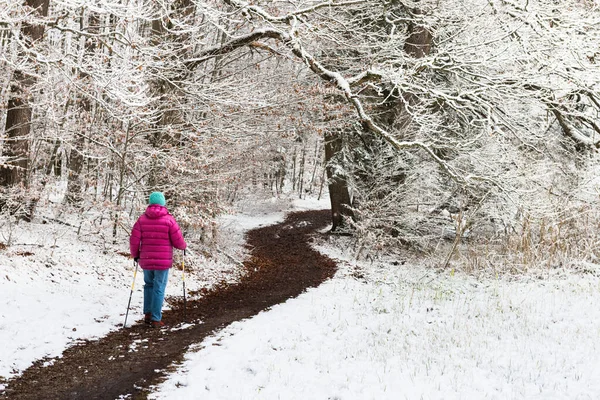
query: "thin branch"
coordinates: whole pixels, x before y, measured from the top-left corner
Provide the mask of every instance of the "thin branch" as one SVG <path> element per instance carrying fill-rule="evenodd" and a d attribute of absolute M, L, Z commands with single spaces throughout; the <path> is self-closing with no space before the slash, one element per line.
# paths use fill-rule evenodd
<path fill-rule="evenodd" d="M 191 69 L 210 58 L 231 52 L 241 47 L 253 44 L 258 40 L 267 38 L 276 39 L 282 42 L 316 74 L 324 80 L 330 82 L 343 92 L 347 100 L 353 105 L 364 128 L 381 137 L 393 147 L 398 150 L 416 148 L 424 150 L 445 172 L 451 179 L 460 184 L 466 185 L 472 180 L 491 181 L 485 178 L 473 176 L 465 178 L 458 173 L 445 161 L 435 154 L 432 148 L 423 142 L 415 141 L 399 141 L 391 134 L 375 123 L 365 110 L 357 95 L 351 90 L 351 85 L 373 76 L 382 76 L 374 71 L 368 71 L 349 79 L 345 78 L 338 72 L 327 69 L 302 47 L 295 34 L 295 19 L 292 19 L 290 34 L 271 28 L 259 29 L 248 34 L 231 40 L 220 46 L 212 47 L 201 52 L 194 58 L 185 61 L 186 66 Z"/>

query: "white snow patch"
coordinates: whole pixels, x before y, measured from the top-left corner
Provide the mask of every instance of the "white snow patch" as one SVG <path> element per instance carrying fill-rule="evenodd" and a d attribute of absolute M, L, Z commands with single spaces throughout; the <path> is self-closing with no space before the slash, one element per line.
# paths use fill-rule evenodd
<path fill-rule="evenodd" d="M 220 399 L 229 398 L 264 399 L 595 399 L 600 391 L 600 341 L 600 279 L 595 276 L 568 273 L 550 274 L 543 280 L 524 278 L 520 280 L 497 279 L 477 280 L 469 276 L 447 273 L 437 273 L 416 266 L 368 265 L 345 260 L 344 267 L 335 279 L 251 319 L 235 323 L 202 343 L 200 347 L 187 355 L 184 364 L 152 394 L 151 399 Z M 350 275 L 356 267 L 368 272 L 368 280 L 354 280 Z M 332 249 L 326 249 L 331 254 L 342 255 Z"/>
<path fill-rule="evenodd" d="M 51 222 L 47 223 L 23 223 L 11 227 L 11 234 L 14 244 L 0 251 L 0 341 L 0 380 L 17 376 L 35 361 L 46 357 L 48 365 L 68 347 L 81 340 L 99 338 L 114 330 L 122 329 L 134 275 L 134 263 L 128 256 L 129 252 L 128 237 L 119 237 L 117 246 L 109 242 L 112 238 L 105 240 L 91 234 L 77 234 L 77 228 Z M 235 281 L 240 276 L 239 265 L 206 258 L 192 253 L 186 257 L 186 289 L 188 293 L 214 284 L 222 280 Z M 284 218 L 283 212 L 255 217 L 242 215 L 222 217 L 219 230 L 225 237 L 227 251 L 243 259 L 244 232 L 253 227 L 277 222 Z M 127 321 L 127 326 L 142 320 L 143 274 L 138 268 Z M 174 268 L 170 272 L 165 296 L 182 296 L 182 272 Z M 183 324 L 175 329 L 186 329 L 190 324 Z M 139 344 L 134 343 L 129 351 L 135 351 Z M 176 260 L 182 255 L 176 250 Z M 8 233 L 0 231 L 0 238 Z M 170 308 L 166 301 L 164 309 Z"/>

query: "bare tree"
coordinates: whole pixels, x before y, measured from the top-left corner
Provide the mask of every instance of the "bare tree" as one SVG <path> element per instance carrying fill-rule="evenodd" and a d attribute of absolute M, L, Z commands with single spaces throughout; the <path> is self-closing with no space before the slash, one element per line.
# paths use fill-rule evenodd
<path fill-rule="evenodd" d="M 0 186 L 7 187 L 19 184 L 28 185 L 29 153 L 29 145 L 32 120 L 31 92 L 36 82 L 34 68 L 30 70 L 17 68 L 12 72 L 11 91 L 8 101 L 5 130 L 6 139 L 3 148 L 2 155 L 6 161 L 0 167 Z M 26 61 L 23 65 L 31 64 L 35 56 L 35 47 L 43 37 L 45 29 L 45 25 L 35 19 L 48 16 L 49 0 L 29 0 L 24 4 L 32 11 L 30 21 L 23 22 L 21 29 L 21 37 L 14 38 L 19 47 L 19 52 Z"/>
<path fill-rule="evenodd" d="M 45 122 L 35 133 L 36 158 L 28 159 L 24 127 L 31 129 L 31 105 L 27 124 L 15 125 L 12 114 L 6 121 L 8 140 L 3 143 L 5 182 L 26 182 L 20 178 L 7 178 L 10 171 L 35 170 L 39 176 L 53 169 L 46 167 L 68 153 L 71 172 L 69 194 L 82 201 L 90 184 L 109 203 L 116 231 L 128 201 L 131 211 L 148 190 L 167 190 L 188 222 L 199 225 L 225 209 L 225 200 L 259 188 L 279 194 L 286 175 L 299 183 L 299 174 L 290 166 L 296 151 L 307 156 L 306 143 L 323 143 L 324 154 L 313 158 L 326 160 L 334 230 L 348 221 L 358 234 L 375 243 L 421 243 L 420 238 L 432 238 L 442 215 L 461 215 L 474 227 L 484 224 L 509 227 L 525 212 L 535 216 L 550 212 L 559 193 L 580 192 L 583 182 L 588 182 L 598 146 L 598 9 L 588 3 L 574 0 L 557 3 L 551 0 L 491 0 L 487 2 L 448 0 L 307 0 L 277 1 L 208 0 L 170 3 L 142 2 L 115 5 L 102 1 L 86 10 L 76 1 L 60 2 L 46 19 L 20 16 L 26 26 L 45 26 L 47 44 L 19 68 L 15 61 L 24 47 L 3 44 L 15 71 L 46 71 L 32 80 L 12 79 L 13 93 L 39 86 L 40 120 Z"/>

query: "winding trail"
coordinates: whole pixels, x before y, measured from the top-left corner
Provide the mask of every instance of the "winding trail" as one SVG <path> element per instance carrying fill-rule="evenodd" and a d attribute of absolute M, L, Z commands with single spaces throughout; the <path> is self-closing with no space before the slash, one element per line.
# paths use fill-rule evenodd
<path fill-rule="evenodd" d="M 165 376 L 172 364 L 181 361 L 189 346 L 202 341 L 205 337 L 235 321 L 250 317 L 272 306 L 297 296 L 310 287 L 315 287 L 334 275 L 337 267 L 332 260 L 313 250 L 310 245 L 311 237 L 329 224 L 330 210 L 290 213 L 283 223 L 253 230 L 247 233 L 247 245 L 251 252 L 249 258 L 244 264 L 248 272 L 238 284 L 217 287 L 198 300 L 187 302 L 187 320 L 203 322 L 181 330 L 154 330 L 140 324 L 113 332 L 98 340 L 81 343 L 66 350 L 60 359 L 40 360 L 18 377 L 8 381 L 6 390 L 0 395 L 1 399 L 116 399 L 121 397 L 131 399 L 145 399 L 152 385 L 159 383 Z M 183 309 L 181 304 L 174 304 L 173 309 L 164 312 L 164 321 L 178 322 L 183 320 Z"/>

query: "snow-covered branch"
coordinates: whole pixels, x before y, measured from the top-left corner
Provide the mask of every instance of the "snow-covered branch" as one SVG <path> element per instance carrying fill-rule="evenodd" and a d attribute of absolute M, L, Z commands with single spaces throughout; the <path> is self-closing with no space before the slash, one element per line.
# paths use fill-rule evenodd
<path fill-rule="evenodd" d="M 262 7 L 250 4 L 250 3 L 237 0 L 223 0 L 228 4 L 234 7 L 244 14 L 254 14 L 262 18 L 267 21 L 275 23 L 278 22 L 283 22 L 288 23 L 300 16 L 314 12 L 322 8 L 327 8 L 342 7 L 365 3 L 365 0 L 335 1 L 331 0 L 318 3 L 311 6 L 300 8 L 290 12 L 288 12 L 281 16 L 275 16 L 269 13 Z"/>
<path fill-rule="evenodd" d="M 202 50 L 189 59 L 185 60 L 186 66 L 190 69 L 196 68 L 199 64 L 217 56 L 229 53 L 239 48 L 250 45 L 258 40 L 271 38 L 276 39 L 282 39 L 282 33 L 278 30 L 270 28 L 261 28 L 247 34 L 236 37 L 222 44 L 218 45 Z"/>

